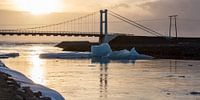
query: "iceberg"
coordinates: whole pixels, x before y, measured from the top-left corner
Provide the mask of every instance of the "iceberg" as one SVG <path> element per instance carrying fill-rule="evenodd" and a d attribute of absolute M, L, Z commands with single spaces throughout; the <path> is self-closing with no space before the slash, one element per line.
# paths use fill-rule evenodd
<path fill-rule="evenodd" d="M 113 51 L 108 43 L 103 43 L 103 44 L 91 46 L 91 52 L 72 52 L 56 53 L 48 53 L 40 54 L 40 58 L 53 59 L 92 59 L 90 58 L 94 59 L 98 58 L 98 59 L 115 60 L 128 60 L 145 59 L 151 59 L 154 57 L 142 54 L 140 54 L 134 49 L 136 48 L 132 48 L 130 51 L 125 49 L 123 50 L 117 51 Z"/>
<path fill-rule="evenodd" d="M 12 70 L 7 67 L 6 66 L 5 64 L 0 61 L 0 72 L 7 73 L 5 74 L 11 75 L 12 78 L 19 83 L 21 87 L 30 87 L 31 90 L 35 92 L 36 92 L 40 91 L 42 94 L 42 96 L 46 97 L 50 97 L 51 99 L 52 100 L 65 100 L 63 96 L 62 98 L 62 94 L 61 96 L 58 92 L 43 86 L 38 84 L 36 84 L 31 80 L 21 73 L 14 70 Z"/>
<path fill-rule="evenodd" d="M 92 57 L 105 57 L 109 54 L 112 53 L 112 50 L 109 44 L 105 43 L 104 43 L 100 45 L 96 45 L 91 47 L 91 51 Z"/>
<path fill-rule="evenodd" d="M 109 58 L 107 59 L 114 60 L 129 60 L 144 59 L 152 59 L 153 57 L 147 55 L 141 54 L 138 53 L 135 49 L 136 48 L 132 48 L 131 51 L 126 50 L 126 49 L 118 51 L 112 51 L 112 50 L 109 44 L 107 43 L 102 43 L 104 44 L 93 46 L 91 47 L 91 51 L 92 57 Z"/>

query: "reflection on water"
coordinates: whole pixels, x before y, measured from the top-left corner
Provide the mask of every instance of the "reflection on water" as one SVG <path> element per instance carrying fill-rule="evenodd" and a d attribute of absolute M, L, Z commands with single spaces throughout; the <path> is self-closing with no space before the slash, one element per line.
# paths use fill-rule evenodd
<path fill-rule="evenodd" d="M 112 62 L 119 63 L 135 63 L 135 60 L 111 60 L 108 58 L 100 58 L 96 57 L 98 58 L 93 57 L 91 60 L 91 63 L 96 63 L 103 64 L 114 63 Z"/>
<path fill-rule="evenodd" d="M 170 63 L 170 72 L 174 72 L 175 74 L 177 71 L 177 61 L 175 60 L 171 60 L 169 61 Z"/>
<path fill-rule="evenodd" d="M 100 98 L 103 98 L 101 99 L 107 98 L 107 93 L 108 79 L 108 68 L 107 64 L 101 64 L 100 67 Z"/>
<path fill-rule="evenodd" d="M 118 61 L 116 62 L 99 59 L 79 59 L 75 60 L 67 59 L 69 60 L 59 59 L 41 59 L 38 57 L 41 52 L 63 52 L 58 49 L 51 46 L 41 45 L 40 46 L 36 45 L 27 45 L 23 46 L 15 47 L 4 48 L 5 52 L 8 50 L 17 51 L 20 53 L 20 57 L 16 58 L 7 59 L 3 60 L 10 68 L 17 70 L 23 73 L 29 77 L 35 82 L 40 84 L 44 84 L 49 87 L 58 91 L 68 100 L 196 100 L 200 99 L 200 96 L 194 96 L 187 93 L 194 91 L 200 91 L 200 61 L 170 60 L 151 60 L 127 61 Z M 11 48 L 15 48 L 14 50 Z"/>
<path fill-rule="evenodd" d="M 44 72 L 45 71 L 41 65 L 45 62 L 41 61 L 43 60 L 39 58 L 39 54 L 42 53 L 42 49 L 44 48 L 37 46 L 32 46 L 34 47 L 29 48 L 35 52 L 31 52 L 29 56 L 29 60 L 27 61 L 30 61 L 32 65 L 32 67 L 30 67 L 30 78 L 36 83 L 40 84 L 45 85 L 45 81 Z"/>

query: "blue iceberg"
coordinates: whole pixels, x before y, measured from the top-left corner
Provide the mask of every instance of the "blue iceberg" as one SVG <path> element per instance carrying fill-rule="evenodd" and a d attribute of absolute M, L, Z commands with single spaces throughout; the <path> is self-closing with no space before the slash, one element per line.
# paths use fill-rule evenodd
<path fill-rule="evenodd" d="M 92 56 L 95 57 L 100 57 L 107 58 L 113 60 L 129 60 L 144 59 L 152 59 L 153 57 L 147 55 L 141 54 L 138 53 L 135 49 L 136 48 L 132 48 L 130 51 L 125 49 L 124 50 L 116 51 L 112 51 L 112 50 L 109 44 L 105 43 L 103 44 L 102 44 L 98 46 L 92 46 L 91 50 L 92 52 Z M 99 56 L 96 56 L 97 55 Z"/>
<path fill-rule="evenodd" d="M 92 46 L 91 49 L 91 56 L 94 57 L 105 57 L 109 54 L 112 53 L 112 50 L 109 44 L 105 43 L 104 44 Z"/>

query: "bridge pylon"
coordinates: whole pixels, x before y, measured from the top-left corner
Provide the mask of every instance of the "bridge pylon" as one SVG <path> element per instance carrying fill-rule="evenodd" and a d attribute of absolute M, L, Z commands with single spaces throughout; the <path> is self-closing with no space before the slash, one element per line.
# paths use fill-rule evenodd
<path fill-rule="evenodd" d="M 100 32 L 99 43 L 103 43 L 104 41 L 104 36 L 108 35 L 108 13 L 107 15 L 108 10 L 106 9 L 104 10 L 100 10 Z"/>

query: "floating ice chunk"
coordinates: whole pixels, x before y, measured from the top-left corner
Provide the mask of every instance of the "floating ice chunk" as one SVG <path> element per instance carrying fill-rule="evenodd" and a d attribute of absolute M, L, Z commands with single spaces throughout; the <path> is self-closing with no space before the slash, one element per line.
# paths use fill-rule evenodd
<path fill-rule="evenodd" d="M 138 55 L 137 54 L 136 59 L 153 59 L 154 57 L 142 54 Z"/>
<path fill-rule="evenodd" d="M 136 48 L 132 48 L 131 51 L 125 50 L 127 49 L 118 51 L 114 51 L 111 53 L 109 53 L 107 57 L 110 59 L 119 60 L 129 60 L 144 59 L 152 59 L 153 57 L 146 55 L 140 54 L 134 49 Z"/>
<path fill-rule="evenodd" d="M 5 58 L 14 57 L 18 57 L 19 55 L 19 53 L 0 53 L 0 58 Z"/>
<path fill-rule="evenodd" d="M 10 58 L 8 56 L 0 55 L 0 59 L 5 59 Z"/>
<path fill-rule="evenodd" d="M 111 53 L 109 53 L 107 57 L 110 59 L 123 60 L 135 60 L 136 58 L 136 56 L 135 55 L 131 55 L 130 51 L 126 50 L 122 50 L 118 51 L 115 51 Z"/>
<path fill-rule="evenodd" d="M 140 54 L 134 49 L 136 48 L 132 48 L 130 52 L 132 56 L 135 56 L 137 60 L 138 59 L 153 59 L 153 57 L 151 56 L 146 55 L 142 54 Z"/>
<path fill-rule="evenodd" d="M 93 57 L 105 57 L 110 53 L 112 53 L 112 50 L 109 44 L 107 43 L 102 43 L 104 44 L 92 46 L 91 49 L 91 53 Z"/>
<path fill-rule="evenodd" d="M 132 48 L 130 52 L 131 55 L 137 55 L 135 56 L 140 55 L 135 49 L 136 48 Z"/>
<path fill-rule="evenodd" d="M 74 58 L 78 59 L 79 57 L 79 59 L 84 58 L 91 58 L 91 53 L 89 52 L 67 52 L 63 53 L 48 53 L 40 54 L 40 58 L 56 59 L 74 59 Z"/>

